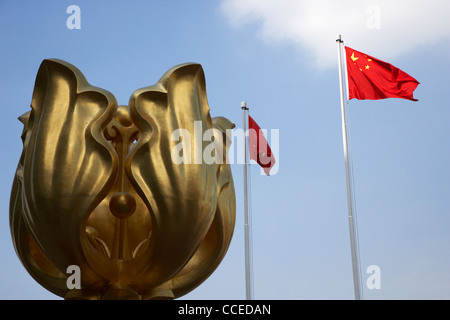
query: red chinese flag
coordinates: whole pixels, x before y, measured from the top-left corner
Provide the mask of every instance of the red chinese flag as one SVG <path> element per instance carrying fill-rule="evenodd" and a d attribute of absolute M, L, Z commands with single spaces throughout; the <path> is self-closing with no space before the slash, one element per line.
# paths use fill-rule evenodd
<path fill-rule="evenodd" d="M 249 123 L 249 155 L 250 159 L 255 160 L 263 169 L 267 176 L 269 175 L 271 169 L 275 163 L 275 159 L 270 148 L 266 139 L 264 136 L 263 132 L 255 121 L 248 115 Z"/>
<path fill-rule="evenodd" d="M 355 98 L 361 100 L 369 99 L 373 100 L 389 98 L 400 98 L 419 101 L 413 98 L 413 92 L 419 84 L 417 80 L 401 70 L 390 64 L 382 61 L 363 53 L 350 48 L 346 46 L 345 48 L 347 64 L 348 85 L 349 93 L 349 99 Z"/>

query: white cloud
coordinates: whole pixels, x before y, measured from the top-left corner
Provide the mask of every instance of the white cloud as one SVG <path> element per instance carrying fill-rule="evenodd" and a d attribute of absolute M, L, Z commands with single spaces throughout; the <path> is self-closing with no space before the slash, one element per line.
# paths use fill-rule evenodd
<path fill-rule="evenodd" d="M 410 50 L 445 38 L 450 40 L 450 21 L 447 16 L 450 11 L 450 1 L 443 0 L 324 0 L 223 0 L 221 8 L 232 26 L 239 28 L 248 23 L 260 23 L 260 37 L 269 44 L 293 44 L 312 58 L 319 67 L 326 68 L 337 65 L 335 35 L 341 33 L 346 45 L 370 54 L 381 59 L 391 59 L 406 53 Z"/>

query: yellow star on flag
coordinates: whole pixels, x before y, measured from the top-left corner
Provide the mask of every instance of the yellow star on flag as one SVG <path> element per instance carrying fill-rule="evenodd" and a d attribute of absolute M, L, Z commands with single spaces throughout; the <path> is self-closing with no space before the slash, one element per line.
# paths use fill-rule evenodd
<path fill-rule="evenodd" d="M 361 72 L 364 70 L 368 70 L 370 69 L 370 65 L 369 62 L 373 62 L 371 61 L 373 60 L 366 55 L 363 56 L 367 58 L 367 60 L 368 64 L 364 65 L 361 65 L 356 61 L 360 58 L 355 56 L 355 52 L 352 52 L 351 56 L 350 57 L 353 62 L 354 65 L 358 67 Z M 362 68 L 363 67 L 365 68 Z"/>

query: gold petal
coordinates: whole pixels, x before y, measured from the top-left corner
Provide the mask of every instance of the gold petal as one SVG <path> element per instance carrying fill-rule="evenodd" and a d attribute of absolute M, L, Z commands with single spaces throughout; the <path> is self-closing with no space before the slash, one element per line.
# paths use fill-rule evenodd
<path fill-rule="evenodd" d="M 202 151 L 208 142 L 201 141 L 205 130 L 213 128 L 206 96 L 205 80 L 202 68 L 197 64 L 183 64 L 168 71 L 156 85 L 138 90 L 131 97 L 129 106 L 132 119 L 142 133 L 134 150 L 127 159 L 128 176 L 134 187 L 144 200 L 152 216 L 153 227 L 150 247 L 153 251 L 147 258 L 146 270 L 138 283 L 157 285 L 169 280 L 186 264 L 195 252 L 206 234 L 214 218 L 217 202 L 216 166 L 203 163 L 195 164 L 202 156 Z M 185 129 L 190 133 L 191 163 L 174 164 L 171 157 L 171 151 L 177 142 L 171 140 L 172 132 L 177 129 Z"/>
<path fill-rule="evenodd" d="M 103 135 L 103 130 L 112 117 L 117 107 L 116 99 L 107 91 L 91 86 L 77 68 L 61 60 L 43 60 L 38 72 L 31 105 L 32 109 L 28 122 L 29 131 L 24 145 L 23 178 L 25 187 L 22 196 L 25 204 L 23 216 L 29 230 L 46 255 L 61 272 L 65 272 L 67 267 L 73 263 L 83 267 L 83 281 L 98 281 L 98 277 L 89 267 L 81 247 L 82 237 L 87 237 L 83 225 L 90 213 L 105 196 L 112 183 L 117 164 L 113 150 Z"/>

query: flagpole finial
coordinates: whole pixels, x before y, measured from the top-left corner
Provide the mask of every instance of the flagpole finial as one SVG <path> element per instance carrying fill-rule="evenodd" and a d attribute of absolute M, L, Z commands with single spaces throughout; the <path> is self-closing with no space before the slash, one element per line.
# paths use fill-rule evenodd
<path fill-rule="evenodd" d="M 241 104 L 241 109 L 245 110 L 249 110 L 247 107 L 247 103 L 244 101 L 242 101 Z"/>
<path fill-rule="evenodd" d="M 343 42 L 341 38 L 341 34 L 337 34 L 336 37 L 336 42 L 341 42 L 342 43 Z"/>

